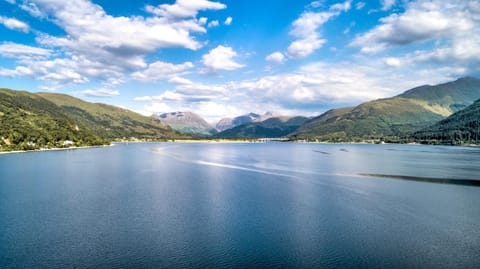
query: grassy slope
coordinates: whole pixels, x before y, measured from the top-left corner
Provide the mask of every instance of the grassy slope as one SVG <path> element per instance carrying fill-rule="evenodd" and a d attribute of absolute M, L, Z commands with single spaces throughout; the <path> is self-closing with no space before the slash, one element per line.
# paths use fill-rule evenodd
<path fill-rule="evenodd" d="M 296 134 L 297 138 L 303 138 L 333 141 L 351 141 L 369 139 L 376 139 L 388 137 L 392 138 L 405 136 L 435 123 L 456 111 L 467 106 L 480 97 L 480 80 L 473 78 L 464 78 L 455 81 L 435 86 L 423 86 L 415 88 L 395 97 L 367 102 L 355 107 L 329 111 L 300 127 Z"/>
<path fill-rule="evenodd" d="M 90 103 L 64 94 L 44 93 L 38 93 L 38 95 L 54 103 L 65 110 L 69 117 L 73 119 L 82 128 L 91 130 L 97 135 L 111 139 L 127 137 L 133 137 L 145 139 L 157 139 L 176 138 L 181 136 L 169 127 L 153 117 L 147 117 L 131 111 L 117 107 L 98 103 Z"/>

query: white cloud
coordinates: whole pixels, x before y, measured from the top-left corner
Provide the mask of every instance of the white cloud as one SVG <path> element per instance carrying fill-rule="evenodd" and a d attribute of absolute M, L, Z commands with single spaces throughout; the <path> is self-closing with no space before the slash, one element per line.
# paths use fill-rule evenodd
<path fill-rule="evenodd" d="M 341 12 L 345 12 L 351 9 L 351 0 L 348 0 L 342 3 L 338 3 L 331 6 L 328 11 L 320 12 L 306 11 L 301 14 L 301 16 L 292 23 L 292 29 L 289 34 L 298 38 L 290 44 L 287 50 L 289 58 L 304 58 L 308 56 L 318 49 L 322 47 L 327 40 L 322 38 L 317 31 L 321 26 L 334 17 L 339 15 Z"/>
<path fill-rule="evenodd" d="M 19 66 L 14 69 L 10 69 L 0 68 L 0 76 L 10 77 L 25 76 L 30 76 L 30 77 L 34 75 L 34 72 L 30 69 L 27 67 L 23 66 Z"/>
<path fill-rule="evenodd" d="M 35 17 L 39 17 L 41 18 L 46 17 L 46 14 L 40 10 L 36 4 L 32 2 L 27 1 L 23 1 L 23 2 L 19 7 L 30 14 Z"/>
<path fill-rule="evenodd" d="M 388 57 L 383 60 L 385 65 L 391 67 L 400 67 L 402 65 L 402 61 L 398 58 L 392 57 Z"/>
<path fill-rule="evenodd" d="M 24 53 L 19 51 L 23 45 L 15 44 L 11 46 L 3 46 L 3 52 L 8 54 L 12 57 L 16 57 L 18 61 L 23 65 L 19 67 L 28 69 L 30 72 L 19 72 L 11 69 L 8 74 L 4 71 L 0 75 L 17 76 L 17 77 L 28 76 L 33 76 L 38 79 L 51 83 L 50 87 L 59 88 L 71 84 L 82 84 L 90 81 L 89 77 L 98 78 L 103 78 L 107 84 L 113 85 L 117 82 L 120 82 L 122 74 L 120 70 L 114 66 L 107 66 L 98 62 L 94 62 L 82 57 L 78 57 L 74 56 L 70 59 L 66 58 L 59 58 L 52 60 L 45 58 L 50 52 L 37 48 L 25 46 Z M 5 44 L 11 45 L 9 42 Z M 2 50 L 1 45 L 0 50 Z"/>
<path fill-rule="evenodd" d="M 176 76 L 174 76 L 168 80 L 169 83 L 181 85 L 190 85 L 194 83 L 188 79 L 182 77 Z"/>
<path fill-rule="evenodd" d="M 209 18 L 203 17 L 202 17 L 199 19 L 198 20 L 199 25 L 205 25 L 207 23 L 208 19 Z"/>
<path fill-rule="evenodd" d="M 82 96 L 95 97 L 112 97 L 119 96 L 120 94 L 118 90 L 114 90 L 101 88 L 102 89 L 94 90 L 85 90 L 80 93 Z"/>
<path fill-rule="evenodd" d="M 0 55 L 5 56 L 3 57 L 20 58 L 34 58 L 39 57 L 43 58 L 47 57 L 51 55 L 51 50 L 14 43 L 9 42 L 5 42 L 1 44 L 0 45 Z"/>
<path fill-rule="evenodd" d="M 478 19 L 474 19 L 474 11 L 469 8 L 468 1 L 458 1 L 454 4 L 445 5 L 443 1 L 439 0 L 427 1 L 421 0 L 416 2 L 412 2 L 408 4 L 405 12 L 401 14 L 392 14 L 387 17 L 381 19 L 381 24 L 364 34 L 358 36 L 351 42 L 350 46 L 360 47 L 362 52 L 371 53 L 380 51 L 390 47 L 407 45 L 430 40 L 447 39 L 454 39 L 460 35 L 471 34 L 473 29 L 478 28 Z"/>
<path fill-rule="evenodd" d="M 152 112 L 164 112 L 180 110 L 194 111 L 211 120 L 216 120 L 227 115 L 238 115 L 250 112 L 258 112 L 273 111 L 288 115 L 297 114 L 311 115 L 320 113 L 322 109 L 336 106 L 357 104 L 364 101 L 391 96 L 399 92 L 420 84 L 424 84 L 425 78 L 439 79 L 435 76 L 429 77 L 430 74 L 418 74 L 414 71 L 407 75 L 398 75 L 396 71 L 384 67 L 384 63 L 379 62 L 377 66 L 371 66 L 350 62 L 344 62 L 333 65 L 321 63 L 310 64 L 302 67 L 294 72 L 266 76 L 255 79 L 211 85 L 195 82 L 190 80 L 156 96 L 138 97 L 134 100 L 145 102 L 144 110 Z M 223 108 L 216 110 L 212 108 Z"/>
<path fill-rule="evenodd" d="M 344 34 L 348 34 L 351 30 L 356 24 L 356 22 L 351 22 L 349 26 L 343 31 Z"/>
<path fill-rule="evenodd" d="M 317 31 L 317 29 L 335 15 L 335 13 L 329 12 L 321 12 L 317 13 L 313 12 L 304 12 L 300 17 L 292 23 L 293 28 L 290 32 L 291 35 L 298 37 L 306 37 Z"/>
<path fill-rule="evenodd" d="M 345 12 L 350 10 L 351 8 L 351 4 L 352 0 L 348 0 L 343 3 L 339 3 L 335 4 L 330 7 L 330 10 L 335 11 L 341 11 Z"/>
<path fill-rule="evenodd" d="M 209 53 L 202 56 L 202 62 L 205 66 L 207 68 L 206 72 L 214 72 L 218 70 L 227 70 L 229 71 L 238 69 L 244 67 L 244 65 L 236 62 L 233 58 L 234 58 L 238 55 L 231 47 L 227 47 L 220 45 L 215 48 L 209 51 Z"/>
<path fill-rule="evenodd" d="M 397 0 L 382 0 L 382 8 L 380 8 L 384 11 L 386 11 L 390 9 L 395 5 L 396 1 Z"/>
<path fill-rule="evenodd" d="M 313 53 L 313 52 L 319 48 L 321 48 L 326 41 L 325 39 L 319 39 L 317 35 L 318 34 L 312 34 L 311 36 L 306 38 L 297 40 L 291 43 L 287 50 L 288 54 L 289 57 L 294 58 L 304 58 L 308 56 Z"/>
<path fill-rule="evenodd" d="M 59 88 L 70 83 L 85 83 L 94 80 L 99 80 L 105 85 L 115 86 L 125 82 L 125 78 L 134 78 L 142 80 L 154 80 L 160 77 L 169 78 L 168 70 L 154 70 L 158 63 L 150 63 L 146 62 L 146 56 L 164 48 L 181 48 L 196 50 L 202 47 L 206 42 L 197 40 L 199 34 L 206 33 L 207 17 L 196 18 L 197 12 L 205 10 L 216 10 L 226 8 L 225 4 L 203 0 L 194 1 L 180 0 L 171 5 L 161 5 L 157 7 L 146 7 L 154 14 L 147 17 L 137 16 L 114 16 L 107 14 L 103 8 L 89 0 L 73 0 L 69 1 L 53 0 L 23 0 L 10 2 L 34 16 L 44 18 L 50 23 L 54 23 L 66 33 L 62 35 L 56 36 L 35 31 L 38 48 L 18 44 L 4 43 L 0 45 L 0 55 L 16 59 L 17 68 L 26 68 L 32 71 L 34 77 L 52 83 L 51 87 Z M 15 19 L 0 17 L 0 22 L 10 28 L 25 31 L 29 31 L 29 26 Z M 23 76 L 31 74 L 14 69 L 3 69 L 1 74 L 11 76 Z"/>
<path fill-rule="evenodd" d="M 2 24 L 9 29 L 14 30 L 18 30 L 26 33 L 30 31 L 30 29 L 29 25 L 25 23 L 14 18 L 9 18 L 0 16 L 0 24 Z"/>
<path fill-rule="evenodd" d="M 228 16 L 224 22 L 225 25 L 231 25 L 231 24 L 233 20 L 233 18 L 229 16 L 229 18 Z"/>
<path fill-rule="evenodd" d="M 366 2 L 358 2 L 355 6 L 356 10 L 360 10 L 364 8 L 366 4 L 364 3 Z"/>
<path fill-rule="evenodd" d="M 314 8 L 318 8 L 323 6 L 323 2 L 325 1 L 314 1 L 312 2 L 308 5 Z"/>
<path fill-rule="evenodd" d="M 219 26 L 219 22 L 218 20 L 215 20 L 211 21 L 209 24 L 208 22 L 208 27 L 210 28 Z"/>
<path fill-rule="evenodd" d="M 124 70 L 143 68 L 147 65 L 144 58 L 147 54 L 152 53 L 162 48 L 177 47 L 195 50 L 199 49 L 203 44 L 194 38 L 190 33 L 205 33 L 206 29 L 202 26 L 206 19 L 186 18 L 169 19 L 171 17 L 153 17 L 145 18 L 140 16 L 124 17 L 116 17 L 109 15 L 99 6 L 87 0 L 64 1 L 56 0 L 37 0 L 36 5 L 53 17 L 53 21 L 65 31 L 67 35 L 59 37 L 46 35 L 38 36 L 37 41 L 44 45 L 64 49 L 72 54 L 96 60 L 108 65 L 114 64 Z M 209 1 L 197 1 L 193 4 L 189 1 L 179 1 L 172 6 L 178 6 L 187 9 L 193 17 L 197 11 L 208 7 Z"/>
<path fill-rule="evenodd" d="M 162 4 L 156 7 L 149 5 L 146 6 L 146 11 L 147 11 L 156 15 L 171 18 L 180 18 L 195 17 L 199 11 L 208 10 L 216 10 L 225 9 L 226 5 L 218 2 L 214 2 L 205 0 L 194 0 L 196 1 L 188 0 L 178 0 L 173 4 Z"/>
<path fill-rule="evenodd" d="M 274 52 L 266 57 L 265 60 L 267 61 L 279 63 L 283 63 L 285 60 L 285 56 L 280 52 Z"/>
<path fill-rule="evenodd" d="M 58 84 L 67 84 L 72 83 L 77 84 L 81 84 L 89 82 L 89 79 L 86 77 L 69 68 L 57 68 L 54 72 L 50 72 L 43 75 L 43 76 L 39 77 L 40 80 L 51 81 L 52 81 Z"/>
<path fill-rule="evenodd" d="M 186 62 L 182 64 L 175 64 L 157 61 L 158 62 L 151 63 L 145 70 L 141 71 L 135 72 L 131 75 L 133 79 L 145 81 L 157 81 L 157 80 L 169 78 L 183 74 L 188 70 L 194 67 L 193 63 L 189 62 Z"/>

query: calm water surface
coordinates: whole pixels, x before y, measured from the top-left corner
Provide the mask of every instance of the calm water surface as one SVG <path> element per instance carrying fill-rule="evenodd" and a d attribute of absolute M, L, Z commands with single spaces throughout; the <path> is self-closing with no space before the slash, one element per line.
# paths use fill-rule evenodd
<path fill-rule="evenodd" d="M 278 143 L 248 144 L 199 144 L 153 143 L 149 144 L 120 144 L 107 148 L 0 155 L 0 268 L 323 268 L 327 267 L 360 268 L 480 268 L 480 186 L 420 182 L 414 180 L 480 180 L 480 148 L 474 148 L 404 145 L 333 145 Z"/>

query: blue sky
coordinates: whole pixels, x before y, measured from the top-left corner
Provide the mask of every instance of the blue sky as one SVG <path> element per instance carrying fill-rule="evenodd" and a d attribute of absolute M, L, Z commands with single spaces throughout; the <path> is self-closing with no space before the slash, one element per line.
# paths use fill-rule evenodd
<path fill-rule="evenodd" d="M 291 1 L 284 0 L 244 1 L 173 0 L 169 1 L 47 0 L 0 0 L 0 87 L 32 91 L 49 91 L 69 94 L 90 101 L 122 106 L 145 114 L 175 111 L 194 111 L 212 122 L 226 116 L 233 116 L 251 112 L 263 113 L 269 111 L 287 115 L 316 115 L 332 108 L 357 104 L 363 101 L 395 95 L 414 86 L 444 82 L 468 75 L 480 77 L 480 2 L 476 0 L 403 0 Z"/>

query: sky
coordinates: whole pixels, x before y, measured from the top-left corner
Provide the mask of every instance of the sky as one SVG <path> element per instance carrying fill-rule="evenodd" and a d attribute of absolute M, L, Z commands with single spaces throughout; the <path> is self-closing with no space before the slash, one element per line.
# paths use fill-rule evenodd
<path fill-rule="evenodd" d="M 355 105 L 365 101 L 392 96 L 419 85 L 440 83 L 466 76 L 480 77 L 480 0 L 372 0 L 321 1 L 285 0 L 242 1 L 176 0 L 164 1 L 142 0 L 0 0 L 0 87 L 35 92 L 43 91 L 68 94 L 92 102 L 100 102 L 127 108 L 146 115 L 174 111 L 193 111 L 213 123 L 221 118 L 240 115 L 250 112 L 263 113 L 268 111 L 286 115 L 318 115 L 332 108 Z"/>

